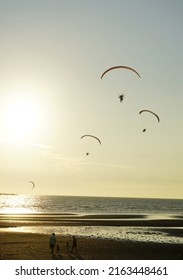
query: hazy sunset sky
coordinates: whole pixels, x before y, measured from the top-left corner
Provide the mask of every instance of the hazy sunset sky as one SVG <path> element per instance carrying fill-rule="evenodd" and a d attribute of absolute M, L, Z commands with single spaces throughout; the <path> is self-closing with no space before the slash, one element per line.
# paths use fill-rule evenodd
<path fill-rule="evenodd" d="M 182 75 L 183 55 L 182 17 L 183 1 L 175 0 L 67 0 L 0 0 L 0 193 L 71 195 L 139 197 L 183 198 L 183 79 Z M 140 74 L 140 78 L 131 71 L 119 69 L 109 72 L 101 80 L 101 75 L 106 69 L 116 65 L 124 65 L 132 67 Z M 154 115 L 146 113 L 139 115 L 139 111 L 144 109 L 151 110 L 160 116 L 160 124 Z M 94 139 L 80 137 L 84 134 L 96 135 L 101 141 L 101 145 Z M 124 100 L 121 104 L 117 96 L 124 92 Z M 29 181 L 34 181 L 37 186 L 33 189 Z M 146 127 L 146 133 L 141 132 Z"/>

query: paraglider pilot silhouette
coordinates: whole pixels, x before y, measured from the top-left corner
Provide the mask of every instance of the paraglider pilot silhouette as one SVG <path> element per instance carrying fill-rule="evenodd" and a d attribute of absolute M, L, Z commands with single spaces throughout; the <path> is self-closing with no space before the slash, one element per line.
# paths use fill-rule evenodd
<path fill-rule="evenodd" d="M 120 104 L 122 102 L 124 98 L 124 94 L 120 94 L 118 97 L 120 101 Z"/>

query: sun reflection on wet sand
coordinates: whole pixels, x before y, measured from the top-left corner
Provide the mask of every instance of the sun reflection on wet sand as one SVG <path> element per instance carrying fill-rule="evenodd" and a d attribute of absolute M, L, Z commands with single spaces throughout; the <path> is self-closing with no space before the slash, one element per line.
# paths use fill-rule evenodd
<path fill-rule="evenodd" d="M 18 227 L 0 228 L 0 231 L 33 233 L 42 234 L 49 234 L 56 231 L 57 235 L 68 236 L 76 235 L 82 237 L 93 238 L 112 239 L 124 241 L 132 241 L 139 242 L 137 241 L 148 242 L 163 243 L 182 244 L 183 238 L 180 233 L 176 234 L 177 230 L 183 232 L 183 227 L 179 228 L 168 228 L 161 227 L 157 228 L 141 227 L 117 227 L 85 226 L 43 226 L 45 227 L 39 226 L 25 226 L 23 227 Z M 167 231 L 168 229 L 168 235 Z"/>

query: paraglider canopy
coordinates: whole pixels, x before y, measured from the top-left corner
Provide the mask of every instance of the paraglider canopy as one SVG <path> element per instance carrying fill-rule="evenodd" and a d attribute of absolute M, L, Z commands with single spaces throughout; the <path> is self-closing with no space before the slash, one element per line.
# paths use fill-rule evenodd
<path fill-rule="evenodd" d="M 81 135 L 81 139 L 85 137 L 91 137 L 97 140 L 100 144 L 101 146 L 101 142 L 99 138 L 93 135 L 87 134 L 82 136 Z"/>
<path fill-rule="evenodd" d="M 92 139 L 93 138 L 95 140 L 101 145 L 101 142 L 99 138 L 93 135 L 88 134 L 84 134 L 86 135 L 81 136 L 81 140 L 82 139 L 86 137 L 88 137 Z M 86 156 L 89 156 L 89 152 L 86 152 Z"/>
<path fill-rule="evenodd" d="M 115 66 L 111 67 L 104 71 L 101 76 L 101 80 L 103 78 L 105 74 L 112 70 L 119 69 L 125 69 L 129 70 L 133 72 L 140 78 L 140 75 L 135 69 L 128 66 Z"/>
<path fill-rule="evenodd" d="M 131 72 L 138 76 L 140 79 L 140 74 L 133 68 L 128 66 L 121 65 L 115 66 L 109 68 L 102 73 L 101 78 L 102 80 L 104 76 L 109 72 L 117 69 L 122 69 L 123 71 L 123 69 Z M 124 97 L 124 96 L 125 95 L 121 94 L 118 96 L 120 100 L 120 104 L 123 101 Z M 117 83 L 117 88 L 119 85 L 119 83 Z M 120 83 L 120 88 L 121 86 L 121 81 Z M 124 83 L 123 86 L 124 88 Z M 124 72 L 123 73 L 124 75 Z"/>
<path fill-rule="evenodd" d="M 160 121 L 160 119 L 158 115 L 152 111 L 148 110 L 142 110 L 138 113 L 140 114 L 144 112 L 147 112 L 153 114 L 157 119 L 159 123 Z"/>
<path fill-rule="evenodd" d="M 140 114 L 146 112 L 151 114 L 156 117 L 157 121 L 160 122 L 160 119 L 158 115 L 152 111 L 150 110 L 148 110 L 144 109 L 146 110 L 142 110 L 138 113 Z M 142 132 L 146 132 L 146 128 L 145 127 L 142 131 Z"/>
<path fill-rule="evenodd" d="M 32 181 L 30 181 L 28 182 L 32 184 L 32 189 L 34 189 L 35 185 L 36 184 Z"/>

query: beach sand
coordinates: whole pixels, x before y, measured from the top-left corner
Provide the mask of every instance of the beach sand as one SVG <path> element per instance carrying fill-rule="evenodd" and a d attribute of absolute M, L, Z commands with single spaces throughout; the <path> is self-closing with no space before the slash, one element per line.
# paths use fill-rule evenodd
<path fill-rule="evenodd" d="M 72 260 L 133 260 L 172 260 L 183 259 L 183 243 L 165 243 L 145 241 L 145 242 L 132 240 L 118 240 L 103 238 L 85 237 L 77 236 L 78 244 L 78 254 L 68 252 L 66 248 L 66 243 L 68 240 L 71 245 L 72 235 L 65 235 L 60 232 L 55 232 L 57 237 L 57 241 L 60 247 L 60 252 L 50 253 L 49 240 L 50 236 L 46 234 L 22 232 L 16 232 L 17 227 L 30 226 L 41 226 L 44 231 L 44 226 L 54 227 L 58 225 L 59 226 L 94 226 L 99 225 L 103 227 L 108 226 L 122 226 L 130 226 L 134 227 L 139 226 L 152 227 L 165 227 L 166 235 L 183 237 L 183 217 L 177 217 L 180 219 L 170 219 L 170 218 L 162 220 L 144 219 L 140 215 L 139 219 L 129 219 L 129 216 L 121 216 L 122 220 L 113 218 L 100 220 L 100 216 L 94 217 L 99 219 L 92 220 L 88 215 L 86 220 L 75 217 L 65 217 L 65 215 L 56 215 L 52 216 L 48 215 L 13 215 L 0 215 L 0 228 L 3 229 L 0 233 L 0 260 L 49 260 L 53 259 Z M 16 231 L 9 231 L 10 228 L 15 228 Z"/>
<path fill-rule="evenodd" d="M 57 235 L 57 241 L 60 247 L 60 252 L 55 252 L 52 254 L 49 247 L 49 235 L 27 233 L 11 232 L 0 232 L 0 260 L 49 260 L 53 259 L 58 260 L 172 260 L 183 259 L 183 244 L 168 244 L 145 242 L 123 241 L 111 240 L 96 238 L 92 238 L 77 237 L 78 245 L 78 253 L 71 253 L 67 251 L 66 246 L 67 241 L 71 242 L 72 236 L 68 237 L 60 235 Z"/>

